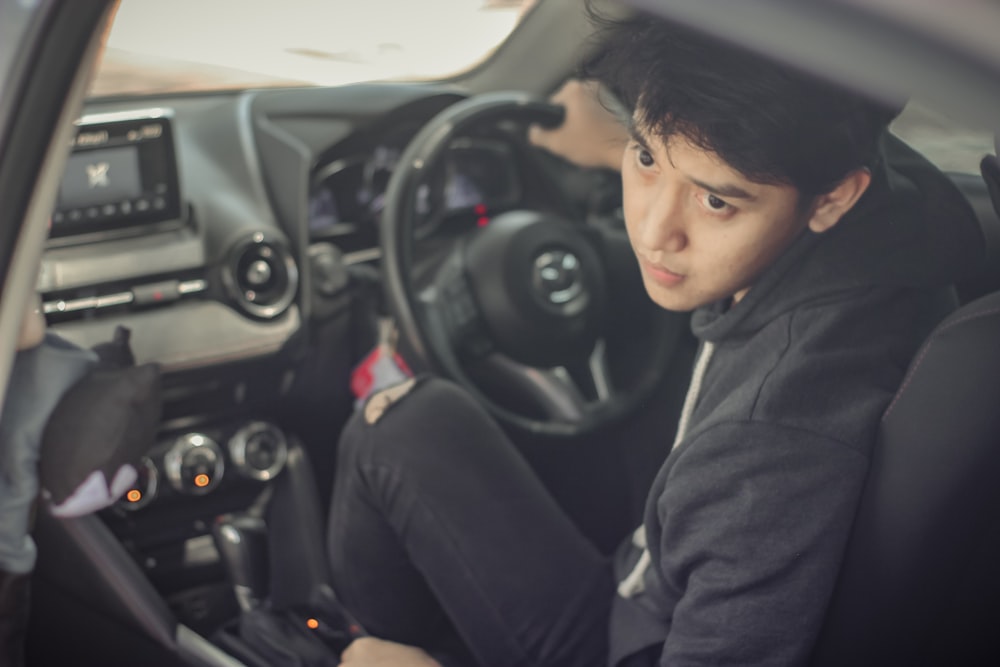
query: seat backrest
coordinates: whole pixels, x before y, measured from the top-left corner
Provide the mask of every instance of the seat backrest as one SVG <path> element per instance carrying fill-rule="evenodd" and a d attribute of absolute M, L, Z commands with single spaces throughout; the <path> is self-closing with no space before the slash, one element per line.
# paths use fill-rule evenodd
<path fill-rule="evenodd" d="M 881 665 L 1000 665 L 1000 291 L 968 303 L 945 319 L 932 333 L 919 352 L 881 424 L 879 441 L 832 602 L 811 664 L 816 667 Z M 983 172 L 1000 211 L 1000 168 L 988 169 L 985 160 Z"/>

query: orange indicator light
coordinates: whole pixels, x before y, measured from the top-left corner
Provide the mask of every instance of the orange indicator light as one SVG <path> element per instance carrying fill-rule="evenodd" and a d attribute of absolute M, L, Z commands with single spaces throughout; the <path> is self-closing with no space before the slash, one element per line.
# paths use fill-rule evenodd
<path fill-rule="evenodd" d="M 134 503 L 139 502 L 142 498 L 142 493 L 137 489 L 133 489 L 128 491 L 126 497 L 128 501 Z"/>
<path fill-rule="evenodd" d="M 194 480 L 194 484 L 198 487 L 202 488 L 207 486 L 210 482 L 210 477 L 206 474 L 202 473 L 195 476 Z"/>
<path fill-rule="evenodd" d="M 313 618 L 308 618 L 306 622 L 307 627 L 314 630 L 319 627 L 319 623 L 317 619 Z"/>

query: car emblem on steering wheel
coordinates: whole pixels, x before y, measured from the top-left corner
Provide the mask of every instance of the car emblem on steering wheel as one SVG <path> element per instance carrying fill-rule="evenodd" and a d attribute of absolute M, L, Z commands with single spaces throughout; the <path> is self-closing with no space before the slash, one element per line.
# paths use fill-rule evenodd
<path fill-rule="evenodd" d="M 571 302 L 583 293 L 583 284 L 579 260 L 573 253 L 561 250 L 551 250 L 541 254 L 535 259 L 532 278 L 532 283 L 538 295 L 545 301 L 556 306 L 563 306 Z"/>

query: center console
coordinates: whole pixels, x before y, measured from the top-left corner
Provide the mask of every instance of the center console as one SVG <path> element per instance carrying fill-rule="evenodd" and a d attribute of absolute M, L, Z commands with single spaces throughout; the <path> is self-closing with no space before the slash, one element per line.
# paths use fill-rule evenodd
<path fill-rule="evenodd" d="M 145 460 L 143 478 L 117 505 L 98 514 L 62 520 L 40 512 L 34 536 L 41 547 L 33 585 L 33 611 L 45 609 L 45 624 L 32 623 L 35 634 L 59 627 L 60 643 L 34 638 L 34 664 L 68 664 L 74 660 L 74 646 L 92 646 L 99 636 L 102 664 L 251 666 L 285 664 L 336 665 L 340 653 L 360 631 L 332 595 L 324 552 L 322 516 L 309 459 L 300 445 L 267 423 L 251 422 L 230 431 L 226 429 L 189 432 L 161 442 Z"/>
<path fill-rule="evenodd" d="M 218 517 L 252 509 L 261 514 L 267 511 L 276 486 L 272 483 L 286 470 L 290 445 L 287 435 L 272 422 L 250 420 L 164 434 L 154 448 L 142 459 L 138 481 L 113 507 L 103 513 L 105 522 L 171 607 L 181 622 L 198 631 L 210 633 L 236 611 L 213 534 L 213 525 Z"/>
<path fill-rule="evenodd" d="M 283 426 L 279 406 L 286 399 L 302 358 L 295 352 L 300 331 L 298 266 L 290 244 L 266 209 L 245 190 L 219 201 L 184 198 L 174 113 L 163 108 L 82 117 L 58 196 L 38 286 L 50 330 L 83 348 L 107 342 L 116 325 L 129 329 L 136 363 L 158 363 L 163 373 L 163 419 L 158 437 L 139 464 L 139 478 L 117 503 L 97 514 L 64 521 L 39 515 L 36 537 L 40 547 L 35 589 L 45 625 L 67 628 L 66 646 L 41 640 L 37 664 L 61 664 L 71 658 L 72 645 L 93 646 L 100 636 L 101 653 L 136 664 L 160 665 L 158 654 L 181 656 L 184 664 L 264 664 L 246 634 L 292 637 L 310 617 L 321 626 L 306 627 L 334 656 L 347 626 L 330 591 L 316 476 L 303 443 Z M 259 572 L 255 605 L 240 604 L 245 571 Z M 248 550 L 227 549 L 225 535 L 245 538 Z M 262 527 L 246 533 L 248 523 Z"/>

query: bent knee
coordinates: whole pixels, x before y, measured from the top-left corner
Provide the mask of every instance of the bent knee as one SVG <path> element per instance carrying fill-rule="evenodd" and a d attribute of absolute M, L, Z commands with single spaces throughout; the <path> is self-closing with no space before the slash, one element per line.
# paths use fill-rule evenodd
<path fill-rule="evenodd" d="M 488 414 L 462 387 L 451 381 L 431 376 L 421 376 L 374 393 L 349 421 L 340 439 L 340 457 L 376 463 L 432 455 L 464 434 L 482 433 L 486 429 L 493 430 L 497 428 Z"/>

